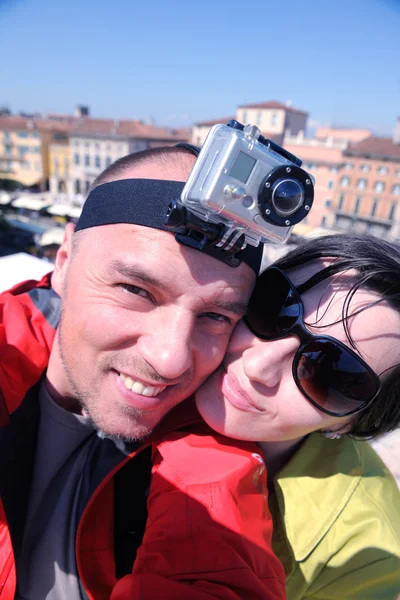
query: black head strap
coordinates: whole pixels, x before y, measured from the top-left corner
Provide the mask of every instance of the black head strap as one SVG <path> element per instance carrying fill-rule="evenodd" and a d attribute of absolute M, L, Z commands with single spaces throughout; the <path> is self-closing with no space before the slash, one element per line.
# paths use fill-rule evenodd
<path fill-rule="evenodd" d="M 164 218 L 172 200 L 180 198 L 185 182 L 145 179 L 125 179 L 100 185 L 91 191 L 85 203 L 75 231 L 110 224 L 127 223 L 164 230 L 171 232 L 171 228 L 165 225 Z M 246 263 L 258 274 L 260 268 L 262 255 L 262 244 L 258 247 L 248 246 L 235 254 L 236 264 L 227 260 L 228 254 L 212 245 L 192 246 L 196 249 L 236 267 L 242 261 Z M 179 242 L 179 230 L 174 232 Z M 181 233 L 185 239 L 186 227 Z"/>

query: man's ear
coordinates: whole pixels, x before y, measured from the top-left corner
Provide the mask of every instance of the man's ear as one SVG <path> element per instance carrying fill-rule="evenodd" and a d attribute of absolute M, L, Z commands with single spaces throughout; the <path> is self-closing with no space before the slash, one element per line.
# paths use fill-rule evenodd
<path fill-rule="evenodd" d="M 58 295 L 62 297 L 63 285 L 69 265 L 71 261 L 72 253 L 72 240 L 75 228 L 74 224 L 70 223 L 66 226 L 62 244 L 57 253 L 55 263 L 55 267 L 52 276 L 52 286 Z"/>

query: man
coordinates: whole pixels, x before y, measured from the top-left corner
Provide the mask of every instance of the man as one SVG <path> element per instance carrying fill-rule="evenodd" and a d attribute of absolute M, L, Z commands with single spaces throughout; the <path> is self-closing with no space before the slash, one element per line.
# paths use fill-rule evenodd
<path fill-rule="evenodd" d="M 31 281 L 2 296 L 0 335 L 0 388 L 2 400 L 0 437 L 0 480 L 3 509 L 0 514 L 2 526 L 0 599 L 18 598 L 28 600 L 43 598 L 108 598 L 118 576 L 130 571 L 144 524 L 145 491 L 148 484 L 148 472 L 140 439 L 150 443 L 152 431 L 173 430 L 173 419 L 163 420 L 171 409 L 190 396 L 222 360 L 231 332 L 244 312 L 261 259 L 261 249 L 247 249 L 241 253 L 243 262 L 236 268 L 177 243 L 174 236 L 163 227 L 161 217 L 173 195 L 178 197 L 196 159 L 184 148 L 169 148 L 143 152 L 118 161 L 101 175 L 87 201 L 75 234 L 70 224 L 57 256 L 51 290 L 47 279 L 35 286 Z M 59 312 L 61 297 L 61 320 L 55 333 Z"/>

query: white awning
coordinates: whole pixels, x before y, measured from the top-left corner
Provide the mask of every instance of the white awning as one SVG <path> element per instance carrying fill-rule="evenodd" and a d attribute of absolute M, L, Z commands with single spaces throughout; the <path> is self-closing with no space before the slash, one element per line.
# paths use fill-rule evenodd
<path fill-rule="evenodd" d="M 62 216 L 70 215 L 68 214 L 72 207 L 70 205 L 64 204 L 58 204 L 58 203 L 50 206 L 47 210 L 47 212 L 53 215 Z"/>
<path fill-rule="evenodd" d="M 29 210 L 38 211 L 50 205 L 52 203 L 48 200 L 43 199 L 40 197 L 36 197 L 33 195 L 23 195 L 18 198 L 12 202 L 12 206 L 16 208 L 25 208 Z"/>
<path fill-rule="evenodd" d="M 0 257 L 0 292 L 4 291 L 10 288 L 20 282 L 29 279 L 34 279 L 39 280 L 47 273 L 54 269 L 54 265 L 38 258 L 24 253 L 16 253 L 18 254 L 9 255 L 4 257 Z"/>
<path fill-rule="evenodd" d="M 6 192 L 0 192 L 0 205 L 7 205 L 11 200 L 11 195 Z"/>
<path fill-rule="evenodd" d="M 57 245 L 61 245 L 63 241 L 64 235 L 64 228 L 60 227 L 56 227 L 48 230 L 40 236 L 39 246 L 46 246 L 55 244 Z"/>
<path fill-rule="evenodd" d="M 74 207 L 70 208 L 68 215 L 73 218 L 79 218 L 82 212 L 82 208 L 80 207 Z"/>

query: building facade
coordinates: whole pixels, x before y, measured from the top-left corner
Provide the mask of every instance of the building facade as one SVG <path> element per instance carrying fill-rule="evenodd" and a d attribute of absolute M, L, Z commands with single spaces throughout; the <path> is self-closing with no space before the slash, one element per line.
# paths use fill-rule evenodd
<path fill-rule="evenodd" d="M 192 143 L 201 146 L 204 142 L 211 127 L 216 124 L 221 123 L 227 123 L 230 119 L 235 119 L 244 124 L 253 124 L 259 127 L 263 135 L 275 141 L 281 145 L 285 135 L 297 136 L 301 132 L 305 132 L 307 125 L 308 113 L 285 104 L 275 101 L 269 101 L 269 102 L 238 105 L 235 116 L 226 117 L 196 123 L 193 128 L 192 133 Z"/>
<path fill-rule="evenodd" d="M 390 138 L 371 136 L 370 137 L 348 147 L 343 153 L 344 165 L 339 177 L 333 206 L 333 210 L 336 226 L 343 230 L 350 231 L 364 231 L 377 236 L 384 236 L 390 239 L 400 240 L 400 143 L 396 143 L 396 137 Z"/>
<path fill-rule="evenodd" d="M 27 118 L 18 116 L 2 116 L 0 120 L 0 180 L 5 180 L 26 187 L 32 187 L 43 191 L 48 189 L 49 174 L 50 170 L 49 163 L 49 145 L 54 142 L 66 143 L 68 139 L 68 132 L 70 127 L 69 123 L 61 123 L 49 120 Z"/>
<path fill-rule="evenodd" d="M 92 182 L 103 170 L 118 159 L 133 152 L 165 145 L 171 145 L 188 140 L 190 135 L 187 130 L 172 130 L 145 124 L 139 121 L 122 121 L 103 119 L 90 119 L 75 128 L 70 137 L 70 145 L 71 159 L 69 177 L 67 181 L 67 194 L 72 197 L 77 195 L 84 197 L 87 193 Z"/>
<path fill-rule="evenodd" d="M 305 221 L 309 225 L 313 227 L 326 227 L 331 228 L 335 226 L 335 218 L 332 210 L 340 174 L 345 164 L 343 153 L 351 142 L 362 140 L 371 135 L 370 131 L 361 129 L 318 128 L 314 138 L 305 138 L 302 131 L 296 136 L 286 135 L 283 144 L 286 149 L 300 158 L 303 162 L 303 168 L 315 178 L 314 191 L 314 202 L 313 207 Z"/>

